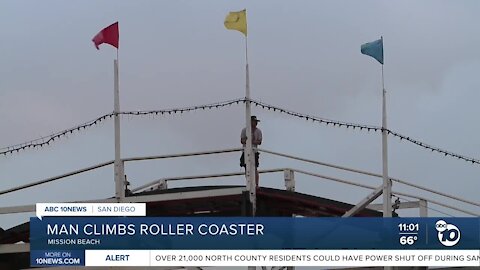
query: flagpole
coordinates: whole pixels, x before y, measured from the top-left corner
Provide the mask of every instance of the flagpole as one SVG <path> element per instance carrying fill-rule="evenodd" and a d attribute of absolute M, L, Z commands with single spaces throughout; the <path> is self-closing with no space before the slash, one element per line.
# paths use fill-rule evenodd
<path fill-rule="evenodd" d="M 256 216 L 256 167 L 252 143 L 253 136 L 251 126 L 251 114 L 250 91 L 249 71 L 248 58 L 248 38 L 245 34 L 245 48 L 246 70 L 246 115 L 245 113 L 246 121 L 246 132 L 247 136 L 246 147 L 245 151 L 247 188 L 249 192 L 250 201 L 252 205 L 252 216 Z M 256 269 L 256 266 L 249 266 L 248 270 Z"/>
<path fill-rule="evenodd" d="M 246 100 L 245 114 L 246 120 L 246 132 L 247 136 L 245 154 L 244 153 L 246 168 L 246 185 L 249 192 L 250 201 L 252 205 L 252 216 L 255 216 L 256 210 L 256 183 L 255 162 L 252 141 L 251 114 L 250 91 L 249 73 L 248 54 L 248 38 L 249 37 L 245 36 L 245 48 L 246 70 L 246 94 L 245 92 Z"/>
<path fill-rule="evenodd" d="M 387 127 L 386 96 L 386 92 L 384 84 L 384 67 L 382 62 L 382 124 L 382 152 L 383 174 L 383 217 L 392 217 L 392 212 L 391 193 L 392 183 L 388 175 L 388 154 L 387 131 Z M 383 37 L 381 37 L 382 41 L 382 47 L 383 45 Z"/>
<path fill-rule="evenodd" d="M 120 112 L 119 89 L 119 74 L 118 51 L 117 47 L 117 56 L 114 62 L 114 126 L 115 148 L 114 175 L 115 185 L 115 196 L 118 202 L 123 201 L 125 197 L 124 178 L 123 165 L 121 160 L 120 149 L 120 117 L 119 112 Z"/>

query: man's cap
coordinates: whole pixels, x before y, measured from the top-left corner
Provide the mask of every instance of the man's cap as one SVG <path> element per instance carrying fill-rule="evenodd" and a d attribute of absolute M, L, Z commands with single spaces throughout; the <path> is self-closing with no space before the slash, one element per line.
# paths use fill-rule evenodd
<path fill-rule="evenodd" d="M 256 116 L 251 116 L 251 121 L 261 122 L 259 121 L 261 120 L 258 120 Z"/>

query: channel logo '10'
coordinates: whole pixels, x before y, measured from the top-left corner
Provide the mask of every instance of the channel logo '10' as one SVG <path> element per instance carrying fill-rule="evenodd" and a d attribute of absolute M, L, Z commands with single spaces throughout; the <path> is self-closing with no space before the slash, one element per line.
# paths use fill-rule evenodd
<path fill-rule="evenodd" d="M 459 242 L 461 235 L 460 231 L 457 226 L 453 225 L 454 224 L 449 224 L 443 220 L 438 220 L 435 225 L 435 227 L 438 232 L 438 238 L 441 244 L 445 246 L 450 247 L 455 245 Z"/>

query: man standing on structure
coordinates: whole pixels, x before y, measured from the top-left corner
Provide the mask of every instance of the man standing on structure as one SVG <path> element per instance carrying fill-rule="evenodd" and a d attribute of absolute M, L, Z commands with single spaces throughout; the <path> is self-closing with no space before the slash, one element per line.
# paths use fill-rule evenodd
<path fill-rule="evenodd" d="M 256 185 L 257 189 L 259 185 L 259 175 L 258 171 L 259 161 L 259 153 L 257 149 L 257 145 L 261 145 L 262 141 L 262 134 L 261 130 L 257 127 L 257 123 L 261 121 L 256 118 L 256 116 L 251 116 L 251 130 L 253 135 L 252 138 L 252 148 L 255 158 L 255 167 Z M 246 128 L 243 128 L 241 132 L 241 142 L 243 146 L 245 150 L 247 138 L 246 132 Z M 240 166 L 246 168 L 244 151 L 243 150 L 240 160 Z"/>

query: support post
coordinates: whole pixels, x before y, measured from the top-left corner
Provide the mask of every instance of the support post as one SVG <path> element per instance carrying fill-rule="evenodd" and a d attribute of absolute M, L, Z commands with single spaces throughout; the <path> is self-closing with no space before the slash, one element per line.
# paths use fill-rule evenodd
<path fill-rule="evenodd" d="M 125 195 L 125 189 L 124 174 L 123 163 L 121 159 L 120 150 L 120 118 L 119 114 L 120 110 L 119 91 L 119 76 L 118 59 L 115 59 L 114 62 L 114 126 L 115 148 L 114 175 L 115 185 L 115 197 L 118 202 L 124 201 Z"/>
<path fill-rule="evenodd" d="M 386 106 L 386 91 L 387 90 L 383 89 L 382 124 L 382 151 L 383 173 L 383 217 L 392 217 L 392 207 L 391 198 L 392 182 L 389 178 L 388 173 L 388 153 L 387 146 L 388 148 L 387 139 L 387 124 L 386 117 L 387 119 Z M 382 79 L 383 77 L 383 64 L 382 66 Z"/>
<path fill-rule="evenodd" d="M 428 202 L 425 200 L 424 199 L 420 199 L 419 202 L 419 213 L 420 217 L 428 217 Z"/>
<path fill-rule="evenodd" d="M 246 121 L 246 134 L 247 138 L 246 142 L 246 146 L 244 150 L 244 155 L 246 167 L 246 186 L 249 191 L 250 195 L 250 201 L 252 205 L 252 216 L 255 216 L 256 212 L 256 168 L 255 164 L 254 151 L 252 146 L 252 142 L 251 115 L 250 89 L 249 73 L 248 56 L 248 40 L 245 36 L 245 46 L 246 68 L 246 89 L 245 87 L 246 107 L 245 113 Z"/>
<path fill-rule="evenodd" d="M 387 149 L 388 145 L 387 140 L 387 122 L 386 117 L 387 119 L 386 104 L 386 91 L 384 86 L 383 65 L 382 66 L 382 87 L 383 92 L 382 121 L 382 150 L 383 172 L 383 217 L 392 217 L 392 205 L 391 198 L 392 182 L 388 175 L 388 153 Z M 391 270 L 394 268 L 390 266 L 386 266 L 383 270 Z"/>
<path fill-rule="evenodd" d="M 287 191 L 295 192 L 295 186 L 294 171 L 289 169 L 285 170 L 284 169 L 284 174 L 285 186 Z"/>

